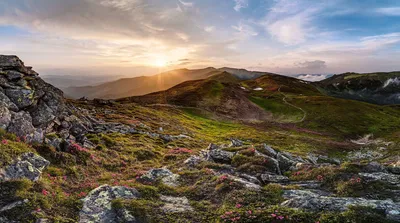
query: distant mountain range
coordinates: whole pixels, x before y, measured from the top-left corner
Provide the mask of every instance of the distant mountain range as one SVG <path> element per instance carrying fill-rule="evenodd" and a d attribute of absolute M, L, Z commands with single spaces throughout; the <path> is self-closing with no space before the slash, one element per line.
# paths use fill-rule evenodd
<path fill-rule="evenodd" d="M 179 69 L 166 72 L 151 76 L 143 76 L 131 78 L 125 78 L 110 82 L 94 86 L 70 87 L 62 89 L 68 97 L 77 98 L 86 97 L 91 99 L 94 98 L 113 99 L 132 96 L 141 95 L 168 89 L 180 83 L 191 80 L 198 80 L 207 78 L 225 71 L 231 73 L 237 78 L 242 80 L 253 79 L 269 73 L 267 72 L 256 72 L 248 71 L 243 69 L 225 68 L 218 69 L 210 67 L 208 68 L 192 70 L 186 69 Z"/>
<path fill-rule="evenodd" d="M 187 81 L 204 80 L 204 79 L 221 81 L 221 77 L 223 83 L 229 82 L 234 83 L 251 80 L 256 81 L 264 76 L 275 77 L 292 80 L 302 80 L 309 85 L 313 85 L 321 92 L 328 95 L 343 98 L 363 101 L 378 104 L 400 104 L 400 72 L 360 74 L 356 73 L 346 73 L 338 75 L 312 74 L 300 74 L 293 77 L 289 77 L 266 72 L 252 71 L 225 67 L 218 69 L 209 66 L 208 68 L 191 70 L 189 69 L 179 69 L 166 72 L 151 76 L 145 76 L 130 78 L 125 78 L 93 86 L 72 87 L 62 88 L 68 97 L 75 98 L 86 97 L 90 99 L 96 98 L 109 99 L 113 99 L 144 95 L 156 92 L 164 91 Z M 196 82 L 188 82 L 187 84 Z"/>

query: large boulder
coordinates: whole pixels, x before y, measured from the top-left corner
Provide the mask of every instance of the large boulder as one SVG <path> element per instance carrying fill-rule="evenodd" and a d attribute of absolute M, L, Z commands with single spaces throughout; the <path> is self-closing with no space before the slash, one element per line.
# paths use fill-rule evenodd
<path fill-rule="evenodd" d="M 35 126 L 40 126 L 48 124 L 56 118 L 54 111 L 43 101 L 41 101 L 35 109 L 30 113 L 32 117 L 32 124 Z"/>
<path fill-rule="evenodd" d="M 40 178 L 42 171 L 51 163 L 44 158 L 33 153 L 25 153 L 18 158 L 14 163 L 0 170 L 0 181 L 4 181 L 20 179 L 24 178 L 28 179 L 32 181 L 36 181 Z"/>
<path fill-rule="evenodd" d="M 83 207 L 79 214 L 79 222 L 82 223 L 116 223 L 121 222 L 134 223 L 138 223 L 134 216 L 130 215 L 126 210 L 116 210 L 112 208 L 112 201 L 116 199 L 135 199 L 141 196 L 136 189 L 120 186 L 115 186 L 103 185 L 93 190 L 82 200 L 83 204 Z"/>
<path fill-rule="evenodd" d="M 11 121 L 7 129 L 8 131 L 17 135 L 17 136 L 22 137 L 29 135 L 35 132 L 35 128 L 32 124 L 32 118 L 29 113 L 24 111 L 21 111 L 17 113 L 11 111 L 12 116 Z"/>
<path fill-rule="evenodd" d="M 38 102 L 35 99 L 33 94 L 34 92 L 33 90 L 25 89 L 7 89 L 6 88 L 5 93 L 10 100 L 20 109 L 24 109 L 29 107 L 30 106 L 31 106 Z"/>

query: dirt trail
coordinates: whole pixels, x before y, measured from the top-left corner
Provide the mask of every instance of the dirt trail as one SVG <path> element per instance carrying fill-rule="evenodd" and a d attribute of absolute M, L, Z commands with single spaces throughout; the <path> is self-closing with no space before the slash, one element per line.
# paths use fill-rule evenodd
<path fill-rule="evenodd" d="M 287 97 L 283 92 L 282 94 L 281 89 L 282 85 L 281 85 L 278 90 L 278 92 L 284 96 L 282 100 L 283 100 L 284 103 L 297 109 L 302 111 L 303 112 L 303 116 L 301 120 L 300 121 L 292 122 L 295 123 L 299 123 L 303 122 L 306 118 L 307 116 L 307 112 L 303 109 L 297 106 L 290 103 L 286 100 L 287 98 Z"/>

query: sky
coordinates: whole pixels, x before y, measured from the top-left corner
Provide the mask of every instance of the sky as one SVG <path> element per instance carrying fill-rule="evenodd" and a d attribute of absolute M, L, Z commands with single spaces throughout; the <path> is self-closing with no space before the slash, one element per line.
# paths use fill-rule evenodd
<path fill-rule="evenodd" d="M 25 63 L 43 71 L 56 75 L 58 70 L 63 73 L 73 70 L 79 73 L 122 75 L 137 75 L 179 68 L 231 67 L 293 75 L 298 74 L 328 74 L 348 72 L 400 71 L 400 1 L 396 0 L 2 0 L 0 4 L 0 53 L 18 55 Z"/>

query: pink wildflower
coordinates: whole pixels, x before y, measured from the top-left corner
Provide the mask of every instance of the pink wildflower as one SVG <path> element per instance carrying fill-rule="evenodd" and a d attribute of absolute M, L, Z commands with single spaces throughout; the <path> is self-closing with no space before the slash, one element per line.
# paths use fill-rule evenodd
<path fill-rule="evenodd" d="M 47 190 L 43 189 L 42 192 L 43 195 L 46 196 L 47 196 L 49 192 Z"/>
<path fill-rule="evenodd" d="M 277 215 L 275 214 L 271 214 L 271 216 L 275 218 Z"/>
<path fill-rule="evenodd" d="M 241 208 L 243 206 L 240 204 L 236 204 L 236 208 Z"/>
<path fill-rule="evenodd" d="M 3 139 L 2 142 L 2 144 L 6 144 L 4 145 L 8 144 L 8 141 L 5 139 Z"/>

